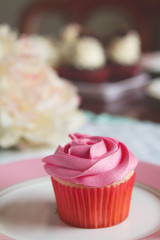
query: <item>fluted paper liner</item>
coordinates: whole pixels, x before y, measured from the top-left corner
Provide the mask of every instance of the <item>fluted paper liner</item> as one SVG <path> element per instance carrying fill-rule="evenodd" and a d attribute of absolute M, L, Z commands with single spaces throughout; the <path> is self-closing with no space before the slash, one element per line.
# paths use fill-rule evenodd
<path fill-rule="evenodd" d="M 52 177 L 51 178 L 55 194 L 58 210 L 59 215 L 62 220 L 66 223 L 70 225 L 85 228 L 99 228 L 112 226 L 117 224 L 123 221 L 128 217 L 133 186 L 135 179 L 135 172 L 129 179 L 124 181 L 124 182 L 100 188 L 89 188 L 74 186 L 67 186 L 57 181 Z"/>

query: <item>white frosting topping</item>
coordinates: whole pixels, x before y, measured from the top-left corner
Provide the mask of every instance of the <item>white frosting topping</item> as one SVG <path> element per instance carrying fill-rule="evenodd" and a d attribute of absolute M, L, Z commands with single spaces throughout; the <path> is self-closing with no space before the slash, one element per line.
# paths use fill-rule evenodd
<path fill-rule="evenodd" d="M 72 42 L 79 37 L 80 33 L 82 29 L 82 26 L 80 24 L 76 23 L 71 23 L 73 24 L 69 24 L 63 27 L 60 32 L 60 37 L 65 41 L 69 43 L 70 42 Z"/>
<path fill-rule="evenodd" d="M 160 79 L 154 79 L 156 80 L 152 80 L 152 81 L 148 86 L 146 89 L 146 91 L 147 95 L 148 95 L 155 98 L 160 99 Z"/>
<path fill-rule="evenodd" d="M 111 43 L 108 49 L 108 53 L 110 58 L 117 63 L 124 65 L 129 65 L 134 64 L 139 60 L 141 53 L 141 42 L 140 37 L 138 33 L 134 31 L 130 31 L 129 33 L 122 37 L 115 37 Z"/>
<path fill-rule="evenodd" d="M 105 53 L 103 47 L 100 42 L 96 39 L 92 37 L 84 37 L 77 39 L 75 42 L 73 50 L 72 65 L 80 69 L 94 69 L 103 67 L 105 65 L 106 59 Z"/>

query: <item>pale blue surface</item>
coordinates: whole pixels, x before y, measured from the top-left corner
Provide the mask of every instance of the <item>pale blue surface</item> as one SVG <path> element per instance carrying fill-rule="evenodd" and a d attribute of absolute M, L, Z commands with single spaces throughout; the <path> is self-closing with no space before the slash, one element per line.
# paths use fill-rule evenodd
<path fill-rule="evenodd" d="M 140 121 L 123 117 L 117 116 L 113 116 L 105 113 L 103 114 L 97 115 L 90 112 L 84 111 L 87 118 L 87 122 L 76 131 L 86 134 L 105 136 L 113 137 L 125 143 L 130 150 L 142 161 L 155 164 L 160 165 L 160 124 L 153 123 L 148 121 Z M 30 149 L 23 151 L 18 151 L 8 150 L 0 151 L 0 162 L 1 164 L 9 162 L 37 157 L 42 157 L 53 153 L 54 149 L 42 149 L 28 150 Z"/>
<path fill-rule="evenodd" d="M 105 113 L 103 114 L 97 115 L 90 112 L 86 112 L 87 119 L 89 120 L 87 124 L 82 128 L 81 127 L 81 132 L 86 134 L 97 135 L 108 136 L 116 138 L 121 141 L 125 143 L 140 160 L 160 165 L 160 124 L 155 123 L 148 121 L 140 121 L 124 117 L 117 116 L 113 116 Z"/>

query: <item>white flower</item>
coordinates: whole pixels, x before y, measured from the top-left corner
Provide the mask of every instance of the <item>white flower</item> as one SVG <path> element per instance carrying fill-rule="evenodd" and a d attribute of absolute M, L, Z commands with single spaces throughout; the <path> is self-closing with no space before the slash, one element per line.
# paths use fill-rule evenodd
<path fill-rule="evenodd" d="M 12 50 L 15 42 L 17 38 L 17 33 L 15 31 L 11 30 L 11 29 L 8 25 L 4 24 L 5 25 L 0 25 L 0 60 L 8 55 Z"/>
<path fill-rule="evenodd" d="M 51 66 L 55 66 L 59 65 L 60 57 L 59 49 L 58 44 L 57 42 L 52 40 L 52 41 L 44 37 L 37 35 L 22 35 L 16 42 L 14 47 L 14 51 L 16 55 L 24 57 L 30 57 L 38 59 L 38 61 L 42 61 L 47 62 L 47 63 L 53 65 Z"/>
<path fill-rule="evenodd" d="M 20 146 L 22 142 L 23 142 L 33 145 L 55 145 L 71 131 L 74 131 L 75 128 L 80 125 L 84 119 L 83 114 L 78 109 L 79 102 L 76 88 L 70 83 L 63 79 L 60 79 L 56 73 L 49 66 L 42 62 L 39 62 L 31 58 L 9 57 L 11 58 L 5 60 L 0 66 L 0 146 L 4 148 L 15 146 Z"/>

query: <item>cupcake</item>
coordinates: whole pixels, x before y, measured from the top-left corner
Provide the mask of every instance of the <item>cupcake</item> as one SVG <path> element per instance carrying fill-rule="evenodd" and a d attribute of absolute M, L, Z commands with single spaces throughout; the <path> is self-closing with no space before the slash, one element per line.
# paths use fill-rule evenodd
<path fill-rule="evenodd" d="M 76 40 L 74 39 L 76 39 L 82 34 L 83 30 L 83 29 L 82 25 L 81 25 L 77 23 L 72 23 L 65 25 L 60 31 L 60 37 L 63 41 L 69 43 L 67 44 L 72 43 Z"/>
<path fill-rule="evenodd" d="M 73 48 L 73 58 L 71 59 L 71 63 L 75 68 L 80 69 L 85 69 L 89 70 L 98 69 L 104 67 L 106 62 L 106 58 L 104 50 L 102 45 L 96 38 L 92 37 L 82 37 L 75 41 Z"/>
<path fill-rule="evenodd" d="M 152 110 L 156 110 L 156 112 L 158 111 L 159 113 L 160 109 L 160 78 L 155 78 L 157 79 L 153 79 L 147 86 L 145 90 L 146 99 L 147 104 Z"/>
<path fill-rule="evenodd" d="M 109 60 L 113 67 L 113 70 L 114 78 L 121 79 L 129 78 L 139 73 L 140 73 L 140 69 L 139 62 L 141 55 L 141 40 L 139 35 L 136 31 L 132 30 L 128 30 L 124 29 L 125 30 L 122 30 L 116 35 L 111 39 L 109 44 L 107 47 L 107 51 Z"/>
<path fill-rule="evenodd" d="M 75 40 L 70 43 L 68 49 L 68 54 L 66 54 L 65 63 L 65 67 L 61 68 L 59 72 L 60 75 L 69 79 L 74 80 L 82 81 L 99 82 L 105 81 L 107 80 L 109 75 L 110 75 L 110 70 L 106 65 L 106 57 L 105 52 L 101 43 L 99 40 L 93 37 L 88 36 L 85 36 L 77 38 Z M 62 51 L 66 53 L 67 51 Z M 61 48 L 64 49 L 64 47 Z"/>
<path fill-rule="evenodd" d="M 70 225 L 85 228 L 96 228 L 109 227 L 120 223 L 128 217 L 132 191 L 135 179 L 135 172 L 134 170 L 138 162 L 137 158 L 129 151 L 125 145 L 117 140 L 108 137 L 92 136 L 84 135 L 77 133 L 75 134 L 70 134 L 71 141 L 63 147 L 59 146 L 54 154 L 43 159 L 45 169 L 49 175 L 50 175 L 54 190 L 59 214 L 61 220 Z"/>
<path fill-rule="evenodd" d="M 73 57 L 73 49 L 74 43 L 75 43 L 78 38 L 79 40 L 79 38 L 83 31 L 83 26 L 77 23 L 70 23 L 72 24 L 68 24 L 60 29 L 59 38 L 59 44 L 61 60 L 61 64 L 66 66 L 70 65 L 72 57 Z"/>

